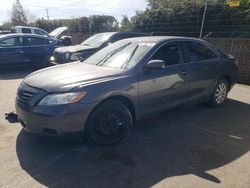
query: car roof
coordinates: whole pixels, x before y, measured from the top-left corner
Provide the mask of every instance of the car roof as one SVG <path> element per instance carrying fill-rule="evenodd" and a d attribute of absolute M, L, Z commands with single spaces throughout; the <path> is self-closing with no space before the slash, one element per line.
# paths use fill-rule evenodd
<path fill-rule="evenodd" d="M 14 26 L 11 28 L 24 28 L 31 29 L 35 29 L 44 30 L 36 27 L 24 26 Z"/>
<path fill-rule="evenodd" d="M 102 32 L 98 33 L 96 33 L 93 35 L 100 34 L 116 34 L 118 32 Z"/>
<path fill-rule="evenodd" d="M 145 36 L 151 36 L 151 34 L 140 32 L 116 32 L 115 35 L 132 35 Z"/>
<path fill-rule="evenodd" d="M 34 34 L 22 33 L 13 33 L 11 34 L 5 34 L 0 36 L 0 40 L 1 39 L 9 37 L 20 37 L 24 36 L 35 37 L 44 38 L 48 39 L 49 38 L 41 35 Z"/>
<path fill-rule="evenodd" d="M 125 40 L 133 42 L 133 41 L 138 42 L 154 42 L 156 43 L 164 41 L 177 40 L 191 40 L 201 42 L 203 42 L 203 40 L 195 38 L 186 37 L 172 36 L 148 36 L 144 37 L 137 37 L 125 39 L 122 40 L 125 41 Z"/>

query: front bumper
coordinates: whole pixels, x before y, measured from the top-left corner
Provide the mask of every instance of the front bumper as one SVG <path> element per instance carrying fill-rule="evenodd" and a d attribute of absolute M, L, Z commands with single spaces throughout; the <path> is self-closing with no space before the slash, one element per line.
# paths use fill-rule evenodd
<path fill-rule="evenodd" d="M 89 115 L 96 105 L 95 103 L 89 104 L 82 104 L 80 103 L 72 104 L 47 107 L 42 107 L 36 106 L 27 110 L 26 110 L 21 107 L 16 103 L 16 111 L 20 122 L 24 129 L 29 132 L 50 135 L 57 136 L 67 134 L 84 131 L 86 122 Z"/>

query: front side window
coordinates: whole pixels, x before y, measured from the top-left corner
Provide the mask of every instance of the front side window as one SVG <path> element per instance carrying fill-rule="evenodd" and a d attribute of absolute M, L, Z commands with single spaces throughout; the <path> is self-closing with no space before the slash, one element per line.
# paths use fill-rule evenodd
<path fill-rule="evenodd" d="M 109 67 L 113 68 L 128 69 L 136 65 L 139 61 L 148 51 L 150 49 L 154 46 L 155 43 L 151 42 L 128 42 L 120 41 L 107 47 L 101 50 L 92 56 L 85 60 L 86 63 L 92 64 L 98 66 Z"/>
<path fill-rule="evenodd" d="M 30 46 L 45 45 L 49 43 L 50 42 L 46 39 L 34 37 L 24 37 L 23 42 L 24 46 Z"/>
<path fill-rule="evenodd" d="M 0 46 L 5 47 L 22 46 L 21 45 L 22 42 L 20 37 L 14 37 L 12 38 L 4 39 L 0 41 Z"/>
<path fill-rule="evenodd" d="M 31 33 L 31 29 L 26 28 L 22 28 L 22 33 Z"/>
<path fill-rule="evenodd" d="M 163 60 L 165 62 L 166 66 L 175 65 L 181 63 L 181 50 L 179 45 L 177 44 L 168 44 L 162 47 L 152 56 L 151 60 Z"/>
<path fill-rule="evenodd" d="M 187 57 L 186 61 L 188 62 L 192 62 L 204 60 L 208 60 L 211 59 L 216 58 L 216 56 L 208 47 L 203 44 L 196 42 L 187 42 Z"/>

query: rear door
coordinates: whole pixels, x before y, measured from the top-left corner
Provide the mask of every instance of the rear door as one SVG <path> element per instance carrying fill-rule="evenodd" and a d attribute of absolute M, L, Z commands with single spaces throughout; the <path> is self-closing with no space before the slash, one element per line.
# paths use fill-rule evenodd
<path fill-rule="evenodd" d="M 0 65 L 8 66 L 17 65 L 23 64 L 25 60 L 23 56 L 24 50 L 23 52 L 22 41 L 22 37 L 18 37 L 17 36 L 13 37 L 10 37 L 0 40 Z"/>
<path fill-rule="evenodd" d="M 164 69 L 147 71 L 139 71 L 139 92 L 140 108 L 143 114 L 175 106 L 186 102 L 187 98 L 188 90 L 188 86 L 186 83 L 186 76 L 185 65 L 181 62 L 183 62 L 182 50 L 181 45 L 177 42 L 172 42 L 166 44 L 157 50 L 153 55 L 150 60 L 162 60 L 166 63 L 166 67 Z"/>
<path fill-rule="evenodd" d="M 192 100 L 201 99 L 209 96 L 217 80 L 217 76 L 218 74 L 220 61 L 216 54 L 205 43 L 204 44 L 198 41 L 187 41 L 183 43 L 185 54 L 185 62 L 187 71 L 187 75 L 186 79 L 189 84 L 189 100 Z"/>

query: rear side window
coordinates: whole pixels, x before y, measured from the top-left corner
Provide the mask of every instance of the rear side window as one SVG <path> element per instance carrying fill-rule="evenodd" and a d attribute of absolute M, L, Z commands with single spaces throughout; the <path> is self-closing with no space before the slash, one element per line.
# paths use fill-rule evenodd
<path fill-rule="evenodd" d="M 45 45 L 49 44 L 49 40 L 41 38 L 33 37 L 25 37 L 24 36 L 23 41 L 24 46 L 34 46 L 41 45 Z"/>
<path fill-rule="evenodd" d="M 186 51 L 187 53 L 186 62 L 193 62 L 197 61 L 206 60 L 212 59 L 217 57 L 215 53 L 210 50 L 207 46 L 201 43 L 195 42 L 186 42 Z"/>
<path fill-rule="evenodd" d="M 31 29 L 26 28 L 22 28 L 22 33 L 31 33 Z"/>
<path fill-rule="evenodd" d="M 14 33 L 16 33 L 17 32 L 15 28 L 11 28 L 11 32 Z"/>
<path fill-rule="evenodd" d="M 47 37 L 48 36 L 45 32 L 41 30 L 36 29 L 35 28 L 34 33 L 38 35 L 45 36 Z"/>
<path fill-rule="evenodd" d="M 12 38 L 4 39 L 0 41 L 0 46 L 3 47 L 10 47 L 17 46 L 21 46 L 21 38 L 19 37 L 14 37 Z"/>

